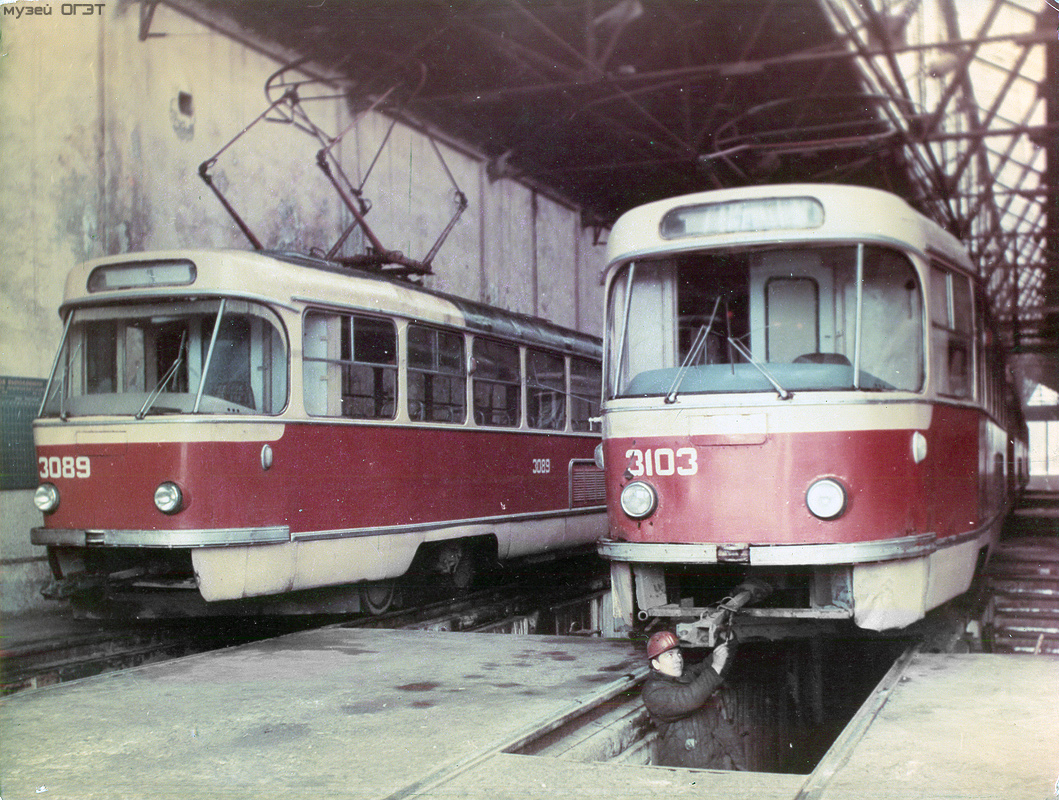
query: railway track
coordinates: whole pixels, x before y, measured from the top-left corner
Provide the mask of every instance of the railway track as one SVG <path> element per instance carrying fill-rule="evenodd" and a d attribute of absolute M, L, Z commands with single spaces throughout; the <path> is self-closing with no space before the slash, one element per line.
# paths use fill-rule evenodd
<path fill-rule="evenodd" d="M 2 650 L 0 692 L 4 695 L 114 671 L 328 625 L 395 629 L 592 635 L 599 632 L 600 611 L 608 585 L 604 574 L 584 574 L 584 561 L 577 562 L 548 570 L 545 574 L 520 573 L 504 584 L 464 595 L 377 615 L 343 619 L 311 617 L 200 618 L 194 620 L 143 622 L 120 626 L 86 623 L 86 630 L 56 638 L 44 638 Z"/>
<path fill-rule="evenodd" d="M 601 598 L 609 589 L 609 580 L 601 567 L 599 574 L 586 573 L 581 559 L 575 559 L 569 564 L 548 572 L 546 576 L 524 573 L 505 585 L 481 590 L 464 596 L 398 610 L 375 616 L 364 616 L 341 624 L 347 627 L 358 627 L 446 631 L 572 634 L 590 635 L 599 632 L 598 619 L 592 619 L 590 600 Z"/>
<path fill-rule="evenodd" d="M 57 636 L 48 636 L 12 646 L 5 645 L 0 657 L 0 694 L 5 695 L 191 654 L 241 644 L 286 633 L 305 627 L 297 621 L 254 619 L 248 624 L 241 620 L 208 618 L 189 621 L 171 621 L 136 622 L 119 626 L 113 623 L 106 625 L 86 620 L 86 628 L 71 634 L 68 630 Z"/>

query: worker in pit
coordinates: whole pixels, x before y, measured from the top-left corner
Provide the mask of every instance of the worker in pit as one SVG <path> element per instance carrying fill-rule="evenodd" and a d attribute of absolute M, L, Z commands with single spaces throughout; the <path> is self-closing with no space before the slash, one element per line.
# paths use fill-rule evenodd
<path fill-rule="evenodd" d="M 732 656 L 729 643 L 725 641 L 717 645 L 709 658 L 696 667 L 685 671 L 683 658 L 676 635 L 669 631 L 659 631 L 649 638 L 647 652 L 651 670 L 643 688 L 642 697 L 651 718 L 659 732 L 659 745 L 655 763 L 664 766 L 737 770 L 746 770 L 746 760 L 742 738 L 734 729 L 718 691 Z"/>

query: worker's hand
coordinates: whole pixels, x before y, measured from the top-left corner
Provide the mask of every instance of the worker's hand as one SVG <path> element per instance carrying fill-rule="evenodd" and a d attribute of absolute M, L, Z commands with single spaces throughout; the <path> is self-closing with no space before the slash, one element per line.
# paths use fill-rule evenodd
<path fill-rule="evenodd" d="M 730 654 L 729 645 L 727 641 L 718 644 L 713 650 L 711 666 L 716 673 L 720 674 L 728 660 Z"/>

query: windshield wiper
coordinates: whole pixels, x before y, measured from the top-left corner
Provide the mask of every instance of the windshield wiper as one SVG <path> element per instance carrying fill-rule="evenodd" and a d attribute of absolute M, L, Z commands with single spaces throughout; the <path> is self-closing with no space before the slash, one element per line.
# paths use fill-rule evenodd
<path fill-rule="evenodd" d="M 161 380 L 147 398 L 135 418 L 139 420 L 143 419 L 149 411 L 168 383 L 172 378 L 183 361 L 185 352 L 185 347 L 187 332 L 185 329 L 182 333 L 177 355 L 173 362 Z"/>
<path fill-rule="evenodd" d="M 69 417 L 69 413 L 65 406 L 67 391 L 67 380 L 70 363 L 75 360 L 83 345 L 82 341 L 77 347 L 72 355 L 64 362 L 59 380 L 56 385 L 55 389 L 42 405 L 42 409 L 47 404 L 48 400 L 53 399 L 57 391 L 59 402 L 59 417 L 63 422 L 67 421 Z"/>
<path fill-rule="evenodd" d="M 211 367 L 216 343 L 218 339 L 222 321 L 225 311 L 227 298 L 222 298 L 219 305 L 217 315 L 215 319 L 206 358 L 201 371 L 202 375 L 196 395 L 195 402 L 192 413 L 198 414 L 202 398 Z"/>
<path fill-rule="evenodd" d="M 665 404 L 671 404 L 675 402 L 680 388 L 690 366 L 698 356 L 705 344 L 712 328 L 721 299 L 719 294 L 716 300 L 708 323 L 699 329 L 686 357 L 682 363 L 674 381 L 664 399 Z"/>
<path fill-rule="evenodd" d="M 777 381 L 764 367 L 764 366 L 754 359 L 750 352 L 741 344 L 730 336 L 727 341 L 752 365 L 767 379 L 777 392 L 780 400 L 789 400 L 793 395 L 781 386 Z"/>

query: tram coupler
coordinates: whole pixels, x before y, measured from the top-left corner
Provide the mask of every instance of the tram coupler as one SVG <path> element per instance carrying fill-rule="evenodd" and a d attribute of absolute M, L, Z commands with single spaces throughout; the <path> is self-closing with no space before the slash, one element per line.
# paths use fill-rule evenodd
<path fill-rule="evenodd" d="M 750 578 L 738 585 L 731 595 L 702 613 L 698 621 L 676 624 L 676 633 L 679 639 L 691 645 L 712 648 L 731 638 L 734 614 L 748 604 L 762 602 L 772 591 L 771 585 L 759 579 Z"/>

